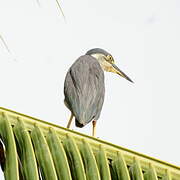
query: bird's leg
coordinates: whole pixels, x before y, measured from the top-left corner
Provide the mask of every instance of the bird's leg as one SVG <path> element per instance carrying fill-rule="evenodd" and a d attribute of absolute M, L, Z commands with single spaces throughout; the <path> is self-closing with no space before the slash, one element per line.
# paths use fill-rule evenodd
<path fill-rule="evenodd" d="M 95 137 L 96 135 L 96 121 L 94 119 L 92 122 L 93 127 L 92 132 L 92 136 Z"/>
<path fill-rule="evenodd" d="M 71 115 L 67 125 L 67 129 L 68 127 L 69 129 L 72 122 L 73 117 L 73 113 L 71 113 Z"/>

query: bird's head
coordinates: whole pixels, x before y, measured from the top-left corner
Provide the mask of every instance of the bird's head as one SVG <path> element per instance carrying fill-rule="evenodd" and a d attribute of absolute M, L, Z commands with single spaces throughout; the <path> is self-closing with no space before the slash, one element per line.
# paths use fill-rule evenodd
<path fill-rule="evenodd" d="M 97 59 L 101 66 L 104 71 L 111 72 L 118 74 L 124 78 L 131 82 L 133 82 L 130 78 L 115 65 L 114 59 L 112 55 L 106 51 L 102 49 L 98 48 L 94 48 L 96 49 L 92 49 L 87 52 L 86 55 L 88 55 L 92 56 Z"/>

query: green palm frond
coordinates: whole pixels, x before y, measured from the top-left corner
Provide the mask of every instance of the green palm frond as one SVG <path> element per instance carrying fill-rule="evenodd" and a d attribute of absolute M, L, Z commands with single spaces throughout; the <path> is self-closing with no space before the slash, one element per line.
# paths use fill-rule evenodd
<path fill-rule="evenodd" d="M 180 180 L 180 167 L 156 159 L 115 145 L 65 128 L 39 120 L 13 111 L 2 108 L 0 108 L 0 135 L 3 145 L 0 142 L 0 157 L 5 157 L 0 159 L 4 172 L 5 179 L 10 180 L 17 180 L 21 179 L 36 180 L 40 179 L 63 180 L 107 180 L 169 180 Z"/>
<path fill-rule="evenodd" d="M 57 7 L 59 11 L 63 17 L 63 18 L 66 23 L 66 18 L 63 10 L 60 4 L 60 1 L 59 0 L 55 0 Z M 36 0 L 38 6 L 41 7 L 41 5 L 40 0 Z"/>
<path fill-rule="evenodd" d="M 2 36 L 3 35 L 0 35 L 0 39 L 4 46 L 8 52 L 9 53 L 11 54 L 10 50 L 6 42 Z"/>
<path fill-rule="evenodd" d="M 59 1 L 60 0 L 56 0 L 56 5 L 57 3 L 58 8 L 60 11 L 60 12 L 62 15 L 65 21 L 66 21 L 65 15 Z"/>

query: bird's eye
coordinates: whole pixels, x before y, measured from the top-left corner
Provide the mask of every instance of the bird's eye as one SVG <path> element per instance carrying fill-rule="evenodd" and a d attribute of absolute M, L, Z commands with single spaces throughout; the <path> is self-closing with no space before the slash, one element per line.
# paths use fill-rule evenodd
<path fill-rule="evenodd" d="M 110 55 L 108 55 L 107 58 L 110 63 L 114 63 L 114 60 L 112 56 Z"/>

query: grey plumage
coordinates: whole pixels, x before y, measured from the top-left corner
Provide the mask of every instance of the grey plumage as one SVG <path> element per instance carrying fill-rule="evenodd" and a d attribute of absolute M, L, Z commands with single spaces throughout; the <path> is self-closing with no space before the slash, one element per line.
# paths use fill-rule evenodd
<path fill-rule="evenodd" d="M 76 126 L 81 127 L 85 126 L 88 123 L 92 121 L 92 135 L 95 136 L 96 134 L 96 123 L 99 118 L 102 108 L 104 100 L 105 91 L 104 80 L 104 71 L 116 73 L 117 74 L 131 82 L 134 82 L 124 73 L 115 65 L 114 60 L 111 54 L 104 50 L 99 48 L 95 48 L 90 50 L 84 55 L 78 58 L 73 64 L 68 71 L 65 80 L 64 86 L 65 104 L 69 109 L 71 111 L 71 115 L 66 128 L 70 128 L 72 121 L 74 116 L 76 125 Z"/>
<path fill-rule="evenodd" d="M 99 53 L 100 54 L 104 54 L 105 56 L 110 55 L 108 52 L 100 48 L 95 48 L 93 49 L 92 49 L 88 51 L 87 51 L 86 55 L 90 55 Z"/>
<path fill-rule="evenodd" d="M 67 107 L 68 107 L 75 117 L 76 126 L 81 127 L 85 126 L 88 123 L 93 120 L 98 120 L 99 117 L 101 112 L 104 99 L 105 88 L 104 85 L 104 73 L 99 63 L 94 57 L 90 56 L 90 54 L 94 52 L 90 51 L 92 52 L 88 52 L 84 55 L 77 59 L 68 71 L 65 80 L 64 89 L 65 99 L 65 103 Z"/>

